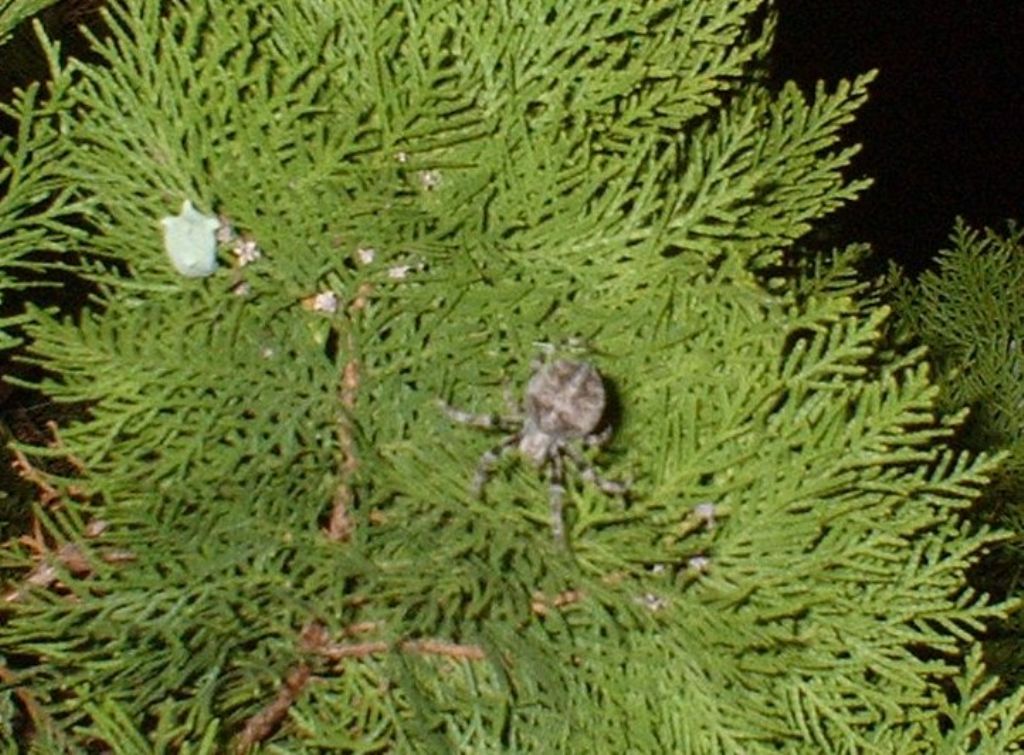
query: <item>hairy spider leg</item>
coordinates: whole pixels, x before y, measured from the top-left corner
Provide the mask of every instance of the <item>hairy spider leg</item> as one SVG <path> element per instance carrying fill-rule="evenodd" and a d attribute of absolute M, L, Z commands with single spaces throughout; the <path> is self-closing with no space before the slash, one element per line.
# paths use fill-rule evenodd
<path fill-rule="evenodd" d="M 627 484 L 606 479 L 598 474 L 593 466 L 579 450 L 571 445 L 567 444 L 563 447 L 578 470 L 582 479 L 595 485 L 603 492 L 610 495 L 624 495 L 628 490 Z"/>
<path fill-rule="evenodd" d="M 512 434 L 484 453 L 479 459 L 471 486 L 471 490 L 474 496 L 480 496 L 498 462 L 503 458 L 513 452 L 522 438 L 521 430 Z M 478 414 L 459 409 L 439 399 L 439 405 L 449 419 L 455 422 L 487 430 L 496 430 L 511 431 L 520 425 L 515 419 L 494 414 L 483 413 Z"/>
<path fill-rule="evenodd" d="M 522 433 L 515 433 L 502 441 L 499 445 L 493 447 L 482 454 L 478 462 L 471 488 L 473 495 L 477 497 L 481 496 L 484 489 L 499 461 L 515 451 L 522 437 Z"/>
<path fill-rule="evenodd" d="M 594 447 L 601 447 L 609 440 L 612 434 L 612 429 L 611 425 L 606 425 L 599 433 L 595 433 L 588 435 L 584 438 L 584 442 L 587 446 Z"/>
<path fill-rule="evenodd" d="M 556 443 L 549 451 L 550 464 L 548 473 L 549 483 L 549 507 L 552 531 L 556 542 L 561 543 L 565 542 L 563 501 L 566 490 L 564 468 L 561 455 L 564 444 Z"/>
<path fill-rule="evenodd" d="M 599 475 L 582 453 L 571 444 L 560 441 L 552 444 L 548 451 L 549 467 L 549 501 L 551 524 L 554 537 L 557 542 L 564 543 L 565 539 L 564 513 L 565 479 L 565 468 L 562 453 L 567 455 L 579 472 L 582 479 L 595 485 L 603 492 L 610 495 L 623 495 L 629 490 L 626 484 L 609 480 Z M 604 438 L 595 444 L 599 445 L 607 439 L 607 433 Z M 598 436 L 588 436 L 588 441 Z"/>
<path fill-rule="evenodd" d="M 495 414 L 482 413 L 478 414 L 459 409 L 441 400 L 438 403 L 448 418 L 455 422 L 484 429 L 494 429 L 510 431 L 516 428 L 518 424 L 515 419 Z"/>

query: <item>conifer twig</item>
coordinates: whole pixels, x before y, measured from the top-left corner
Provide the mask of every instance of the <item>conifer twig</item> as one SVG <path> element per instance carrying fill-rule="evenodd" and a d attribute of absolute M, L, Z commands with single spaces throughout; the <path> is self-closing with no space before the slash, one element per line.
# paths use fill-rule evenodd
<path fill-rule="evenodd" d="M 350 329 L 347 334 L 345 347 L 349 358 L 343 369 L 339 394 L 342 410 L 338 423 L 338 441 L 341 455 L 340 474 L 341 479 L 332 501 L 332 508 L 325 534 L 329 539 L 338 542 L 348 541 L 354 532 L 355 524 L 351 511 L 354 500 L 351 480 L 358 467 L 350 418 L 355 406 L 360 382 L 359 363 L 355 355 L 354 340 Z M 352 318 L 365 308 L 372 288 L 365 283 L 359 287 L 349 309 Z"/>
<path fill-rule="evenodd" d="M 282 686 L 274 700 L 249 719 L 235 743 L 235 752 L 239 755 L 243 755 L 264 740 L 277 728 L 312 676 L 312 671 L 308 663 L 302 662 L 293 668 L 286 677 Z M 299 640 L 300 648 L 308 652 L 312 651 L 318 644 L 326 639 L 326 628 L 320 623 L 312 621 L 302 629 Z"/>
<path fill-rule="evenodd" d="M 21 703 L 28 717 L 35 732 L 45 731 L 57 738 L 61 745 L 67 744 L 62 734 L 54 724 L 53 720 L 35 698 L 29 690 L 22 686 L 17 685 L 17 675 L 5 665 L 0 662 L 0 682 L 10 687 Z"/>
<path fill-rule="evenodd" d="M 389 643 L 382 641 L 373 641 L 360 643 L 330 643 L 325 645 L 318 650 L 319 654 L 332 660 L 339 660 L 352 657 L 366 657 L 387 652 L 390 648 Z"/>
<path fill-rule="evenodd" d="M 235 750 L 238 755 L 243 755 L 263 741 L 277 728 L 312 677 L 312 671 L 309 665 L 303 662 L 292 669 L 288 674 L 275 699 L 247 721 L 235 744 Z M 300 634 L 300 648 L 313 655 L 325 655 L 321 651 L 325 645 L 329 645 L 326 627 L 314 621 L 305 626 Z M 372 631 L 379 626 L 374 622 L 362 622 L 345 629 L 344 636 L 352 636 Z M 364 643 L 364 645 L 380 645 L 379 651 L 386 650 L 388 646 L 384 643 Z M 376 648 L 371 652 L 350 653 L 350 655 L 367 655 L 378 650 Z"/>
<path fill-rule="evenodd" d="M 531 604 L 531 609 L 533 613 L 539 616 L 544 616 L 548 614 L 551 608 L 560 608 L 577 603 L 583 600 L 585 595 L 582 591 L 575 589 L 572 589 L 561 592 L 550 599 L 541 592 L 535 592 L 532 597 Z"/>
<path fill-rule="evenodd" d="M 243 755 L 264 740 L 277 728 L 312 677 L 312 671 L 308 663 L 302 662 L 290 671 L 274 700 L 249 719 L 235 743 L 235 753 Z M 315 621 L 309 623 L 300 634 L 300 646 L 310 654 L 335 661 L 379 655 L 391 651 L 395 646 L 385 641 L 373 641 L 357 643 L 341 643 L 331 642 L 325 626 Z M 482 660 L 486 657 L 483 649 L 474 645 L 466 645 L 434 639 L 403 640 L 396 647 L 402 651 L 415 654 L 441 656 L 462 660 Z M 361 622 L 346 629 L 343 634 L 349 637 L 378 629 L 379 624 L 372 622 Z"/>
<path fill-rule="evenodd" d="M 60 433 L 58 424 L 53 420 L 47 420 L 46 426 L 50 431 L 53 437 L 53 441 L 49 444 L 51 448 L 61 449 L 65 451 L 65 458 L 77 471 L 81 473 L 85 471 L 85 463 L 73 454 L 66 452 L 66 448 Z"/>
<path fill-rule="evenodd" d="M 358 622 L 342 629 L 345 636 L 354 636 L 373 631 L 380 628 L 380 622 L 365 621 L 363 622 Z"/>
<path fill-rule="evenodd" d="M 59 490 L 47 482 L 39 471 L 31 463 L 22 451 L 15 447 L 11 448 L 15 458 L 10 464 L 20 477 L 38 488 L 40 492 L 39 502 L 44 507 L 48 506 L 55 501 L 59 501 L 61 497 Z"/>
<path fill-rule="evenodd" d="M 28 588 L 36 587 L 47 588 L 57 583 L 59 578 L 58 565 L 62 565 L 75 577 L 87 577 L 93 572 L 93 568 L 81 547 L 74 543 L 65 543 L 53 552 L 43 536 L 39 518 L 34 518 L 33 523 L 33 534 L 19 537 L 17 541 L 26 546 L 33 552 L 38 563 L 24 579 L 21 587 L 14 589 L 3 596 L 3 602 L 10 603 L 20 600 Z M 113 564 L 133 561 L 136 557 L 131 551 L 110 549 L 100 552 L 99 556 L 104 562 Z M 97 537 L 106 529 L 107 523 L 101 520 L 92 520 L 86 527 L 85 534 L 87 538 Z"/>
<path fill-rule="evenodd" d="M 421 655 L 434 655 L 467 660 L 483 660 L 486 656 L 485 651 L 478 646 L 453 643 L 440 640 L 422 639 L 424 640 L 407 640 L 398 644 L 397 648 L 404 652 Z M 328 643 L 318 650 L 319 654 L 332 660 L 339 660 L 355 657 L 365 657 L 382 654 L 392 650 L 393 646 L 384 640 L 359 643 Z"/>
<path fill-rule="evenodd" d="M 44 506 L 49 506 L 55 502 L 59 502 L 63 497 L 61 491 L 46 480 L 44 473 L 34 466 L 20 449 L 12 448 L 14 460 L 10 463 L 20 477 L 38 488 L 40 492 L 39 503 Z M 61 450 L 65 449 L 57 423 L 49 419 L 45 424 L 54 439 L 46 444 L 51 448 Z M 79 473 L 84 472 L 85 466 L 81 460 L 72 454 L 65 452 L 65 460 Z M 74 486 L 69 486 L 67 493 L 73 497 L 83 497 L 87 494 L 81 489 Z"/>
<path fill-rule="evenodd" d="M 302 643 L 309 652 L 335 661 L 355 657 L 366 657 L 385 653 L 397 648 L 399 651 L 421 655 L 434 655 L 467 660 L 483 660 L 486 656 L 485 651 L 477 645 L 460 644 L 436 639 L 414 639 L 404 640 L 395 645 L 385 641 L 371 641 L 355 643 L 331 642 L 325 627 L 317 623 L 313 623 L 302 632 Z M 363 633 L 378 627 L 374 624 L 369 622 L 355 625 L 344 632 L 345 636 Z"/>
<path fill-rule="evenodd" d="M 480 646 L 454 643 L 438 640 L 422 639 L 424 640 L 410 640 L 402 642 L 399 647 L 404 651 L 424 655 L 435 655 L 464 660 L 484 660 L 486 656 L 485 651 Z"/>
<path fill-rule="evenodd" d="M 350 540 L 355 528 L 355 523 L 350 512 L 354 499 L 350 481 L 358 467 L 349 416 L 354 407 L 359 383 L 359 370 L 357 362 L 353 356 L 346 364 L 343 370 L 340 394 L 343 411 L 338 423 L 338 438 L 341 454 L 340 480 L 332 502 L 332 509 L 327 528 L 327 537 L 333 541 L 344 542 Z"/>
<path fill-rule="evenodd" d="M 259 712 L 250 718 L 236 741 L 235 750 L 239 755 L 250 752 L 252 748 L 264 740 L 277 728 L 291 706 L 302 692 L 312 675 L 310 667 L 305 664 L 300 664 L 289 673 L 275 699 Z"/>
<path fill-rule="evenodd" d="M 17 685 L 17 676 L 5 665 L 0 662 L 0 682 L 11 688 L 22 704 L 29 718 L 34 722 L 46 720 L 48 717 L 34 697 L 26 688 Z"/>

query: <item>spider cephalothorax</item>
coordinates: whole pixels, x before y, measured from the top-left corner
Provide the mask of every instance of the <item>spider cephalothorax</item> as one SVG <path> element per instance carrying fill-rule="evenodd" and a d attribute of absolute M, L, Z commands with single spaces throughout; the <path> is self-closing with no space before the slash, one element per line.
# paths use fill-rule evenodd
<path fill-rule="evenodd" d="M 584 480 L 594 483 L 606 494 L 620 495 L 626 492 L 626 485 L 603 479 L 584 456 L 581 446 L 601 446 L 611 436 L 611 425 L 602 423 L 606 408 L 606 394 L 603 379 L 595 367 L 587 362 L 557 360 L 542 365 L 534 373 L 527 384 L 521 416 L 508 418 L 494 415 L 476 415 L 443 404 L 444 411 L 454 421 L 487 429 L 499 429 L 509 433 L 499 444 L 482 455 L 473 482 L 474 494 L 481 494 L 497 462 L 509 453 L 517 452 L 536 467 L 546 469 L 550 482 L 550 501 L 552 526 L 556 539 L 564 539 L 563 502 L 565 491 L 565 457 L 574 464 Z"/>

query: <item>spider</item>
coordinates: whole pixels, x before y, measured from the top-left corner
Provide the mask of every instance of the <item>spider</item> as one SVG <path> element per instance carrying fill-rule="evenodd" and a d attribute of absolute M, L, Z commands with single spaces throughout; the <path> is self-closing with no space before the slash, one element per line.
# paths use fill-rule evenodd
<path fill-rule="evenodd" d="M 517 452 L 536 468 L 547 468 L 551 523 L 555 540 L 564 542 L 563 500 L 565 493 L 565 458 L 571 461 L 584 481 L 593 483 L 606 494 L 622 496 L 627 492 L 627 485 L 602 478 L 584 456 L 581 446 L 600 447 L 611 437 L 612 427 L 602 423 L 606 407 L 606 394 L 603 380 L 597 369 L 587 362 L 558 360 L 538 366 L 526 386 L 523 409 L 513 417 L 470 413 L 441 402 L 443 411 L 453 421 L 489 430 L 500 430 L 508 433 L 499 444 L 481 455 L 472 484 L 473 495 L 480 496 L 498 462 L 507 455 Z"/>

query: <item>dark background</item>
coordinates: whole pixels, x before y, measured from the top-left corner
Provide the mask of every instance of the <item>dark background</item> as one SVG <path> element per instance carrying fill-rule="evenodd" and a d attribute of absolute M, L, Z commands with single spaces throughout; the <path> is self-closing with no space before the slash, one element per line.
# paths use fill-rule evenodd
<path fill-rule="evenodd" d="M 871 96 L 844 140 L 864 144 L 851 175 L 874 177 L 876 183 L 860 200 L 839 213 L 839 239 L 871 242 L 880 257 L 896 259 L 912 270 L 919 270 L 945 245 L 956 216 L 962 216 L 971 224 L 1005 230 L 1007 219 L 1024 217 L 1024 0 L 1000 0 L 993 2 L 934 0 L 778 0 L 780 19 L 774 58 L 777 78 L 796 80 L 806 92 L 821 78 L 830 84 L 876 67 L 881 72 L 871 88 Z"/>

